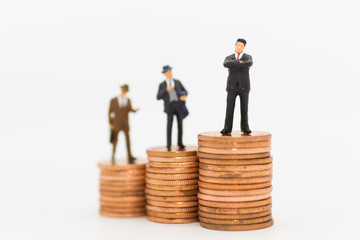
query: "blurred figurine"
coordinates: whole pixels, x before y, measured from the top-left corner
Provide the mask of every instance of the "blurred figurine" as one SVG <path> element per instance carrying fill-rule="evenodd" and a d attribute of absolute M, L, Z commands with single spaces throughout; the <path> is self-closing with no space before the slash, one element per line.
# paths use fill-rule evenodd
<path fill-rule="evenodd" d="M 116 147 L 118 139 L 118 135 L 120 131 L 124 131 L 125 136 L 126 140 L 127 151 L 128 161 L 129 164 L 133 164 L 136 159 L 132 156 L 131 152 L 129 132 L 128 112 L 135 112 L 139 111 L 139 108 L 133 110 L 130 99 L 126 97 L 130 87 L 126 84 L 120 86 L 121 90 L 121 94 L 118 96 L 111 99 L 109 110 L 109 121 L 111 133 L 110 141 L 113 145 L 112 158 L 112 163 L 115 164 L 115 157 Z"/>
<path fill-rule="evenodd" d="M 233 123 L 233 117 L 236 97 L 240 95 L 241 111 L 241 131 L 247 135 L 251 133 L 248 123 L 248 101 L 250 89 L 250 85 L 249 70 L 253 63 L 251 56 L 243 52 L 246 44 L 246 40 L 240 38 L 236 40 L 235 49 L 235 54 L 232 54 L 227 57 L 226 58 L 223 64 L 228 70 L 229 74 L 227 80 L 227 102 L 226 117 L 225 121 L 224 128 L 221 132 L 222 135 L 231 135 Z"/>
<path fill-rule="evenodd" d="M 186 97 L 188 93 L 179 80 L 173 79 L 172 73 L 172 69 L 169 65 L 165 65 L 162 72 L 166 76 L 166 80 L 162 82 L 159 86 L 157 97 L 158 100 L 163 99 L 164 101 L 164 111 L 167 115 L 167 147 L 169 151 L 171 150 L 172 136 L 172 130 L 173 116 L 176 115 L 178 126 L 178 145 L 181 150 L 185 148 L 183 144 L 182 137 L 183 127 L 182 123 L 184 118 L 188 115 L 188 111 L 185 104 Z"/>

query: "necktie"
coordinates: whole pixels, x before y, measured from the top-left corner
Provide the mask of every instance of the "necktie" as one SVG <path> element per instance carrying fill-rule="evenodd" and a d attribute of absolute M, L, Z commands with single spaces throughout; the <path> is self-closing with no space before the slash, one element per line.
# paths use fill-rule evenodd
<path fill-rule="evenodd" d="M 171 80 L 169 80 L 169 81 L 169 85 L 171 88 L 172 84 Z"/>
<path fill-rule="evenodd" d="M 239 60 L 240 53 L 239 55 L 238 53 L 237 60 Z"/>

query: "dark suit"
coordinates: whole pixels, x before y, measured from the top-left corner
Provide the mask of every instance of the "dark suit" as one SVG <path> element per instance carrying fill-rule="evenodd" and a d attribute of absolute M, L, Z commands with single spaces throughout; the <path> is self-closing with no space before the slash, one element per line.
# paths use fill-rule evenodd
<path fill-rule="evenodd" d="M 184 106 L 185 108 L 184 102 L 180 101 L 181 100 L 170 102 L 170 98 L 169 94 L 166 89 L 167 89 L 167 85 L 166 81 L 163 81 L 159 86 L 157 97 L 158 100 L 163 99 L 164 101 L 164 112 L 167 113 L 168 118 L 167 119 L 167 147 L 171 146 L 172 126 L 173 120 L 173 116 L 176 115 L 178 126 L 178 145 L 181 146 L 183 145 L 182 138 L 182 122 L 185 115 Z M 186 90 L 182 84 L 179 80 L 174 79 L 174 89 L 179 99 L 180 97 L 180 93 L 187 95 L 188 94 Z"/>
<path fill-rule="evenodd" d="M 112 131 L 113 136 L 112 140 L 113 146 L 113 155 L 115 155 L 116 147 L 118 139 L 118 135 L 120 131 L 124 131 L 126 142 L 128 158 L 132 157 L 131 150 L 129 132 L 128 112 L 135 112 L 131 105 L 131 102 L 129 98 L 127 100 L 127 104 L 123 107 L 120 108 L 118 98 L 116 97 L 112 99 L 111 100 L 109 110 L 109 122 L 114 128 Z"/>
<path fill-rule="evenodd" d="M 241 105 L 241 130 L 249 130 L 248 121 L 248 101 L 250 89 L 250 85 L 249 70 L 253 64 L 252 57 L 249 55 L 244 53 L 242 57 L 237 61 L 234 53 L 225 58 L 223 65 L 228 69 L 229 74 L 227 80 L 227 85 L 226 89 L 228 93 L 227 98 L 227 104 L 225 124 L 224 128 L 231 131 L 233 124 L 233 116 L 236 98 L 239 94 Z M 244 61 L 241 63 L 238 61 Z"/>

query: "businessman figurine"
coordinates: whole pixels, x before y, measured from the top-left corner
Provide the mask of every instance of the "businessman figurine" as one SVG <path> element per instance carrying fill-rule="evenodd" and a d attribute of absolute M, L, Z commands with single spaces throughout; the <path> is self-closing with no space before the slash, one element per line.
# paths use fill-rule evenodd
<path fill-rule="evenodd" d="M 167 115 L 167 148 L 170 152 L 171 148 L 172 136 L 172 130 L 173 116 L 175 115 L 177 119 L 178 127 L 178 145 L 180 150 L 185 149 L 182 139 L 183 127 L 182 121 L 188 114 L 185 104 L 186 97 L 188 93 L 182 84 L 179 80 L 173 79 L 172 73 L 172 69 L 169 65 L 165 65 L 162 72 L 165 76 L 166 80 L 162 82 L 159 86 L 157 97 L 158 100 L 163 99 L 164 101 L 164 111 Z"/>
<path fill-rule="evenodd" d="M 130 99 L 125 96 L 129 90 L 129 85 L 125 84 L 120 86 L 121 90 L 121 94 L 118 96 L 111 99 L 109 110 L 109 122 L 111 133 L 110 141 L 113 145 L 112 158 L 112 162 L 114 165 L 115 159 L 116 146 L 118 139 L 118 135 L 120 131 L 124 131 L 126 142 L 128 161 L 129 164 L 133 164 L 136 159 L 132 156 L 131 151 L 129 132 L 129 128 L 128 113 L 131 112 L 135 112 L 139 111 L 139 108 L 133 110 Z"/>
<path fill-rule="evenodd" d="M 245 135 L 249 135 L 251 131 L 248 124 L 248 101 L 250 89 L 250 85 L 249 70 L 253 63 L 251 56 L 243 52 L 246 45 L 246 40 L 240 38 L 236 40 L 235 49 L 235 53 L 228 56 L 223 63 L 224 67 L 228 68 L 228 74 L 226 91 L 227 89 L 227 103 L 226 116 L 225 120 L 224 129 L 220 131 L 222 135 L 231 135 L 233 123 L 233 119 L 236 97 L 239 96 L 241 105 L 241 130 Z"/>

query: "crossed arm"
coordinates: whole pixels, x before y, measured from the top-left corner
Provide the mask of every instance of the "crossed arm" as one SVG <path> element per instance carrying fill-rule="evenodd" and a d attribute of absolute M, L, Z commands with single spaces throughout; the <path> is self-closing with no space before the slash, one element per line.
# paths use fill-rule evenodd
<path fill-rule="evenodd" d="M 226 58 L 223 63 L 224 67 L 229 68 L 244 68 L 251 67 L 253 64 L 252 58 L 250 55 L 248 58 L 243 61 L 237 60 L 233 60 L 229 58 L 231 57 L 226 57 Z"/>

